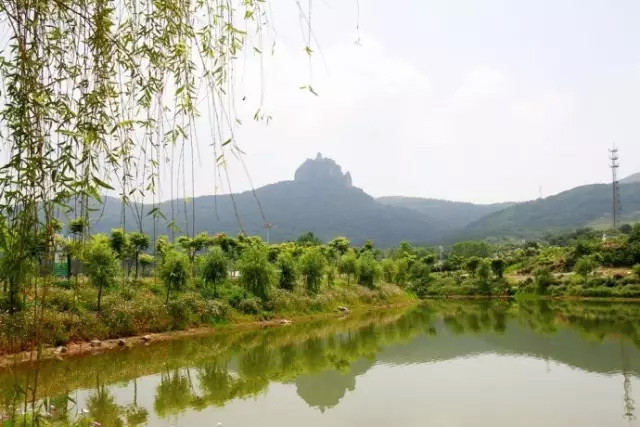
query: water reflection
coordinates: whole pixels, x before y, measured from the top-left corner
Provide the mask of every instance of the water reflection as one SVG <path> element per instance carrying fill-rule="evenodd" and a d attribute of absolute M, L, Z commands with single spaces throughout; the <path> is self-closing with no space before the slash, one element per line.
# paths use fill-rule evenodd
<path fill-rule="evenodd" d="M 576 303 L 553 301 L 430 301 L 418 307 L 290 326 L 246 331 L 227 331 L 208 337 L 161 343 L 90 357 L 45 361 L 38 366 L 38 386 L 24 391 L 23 385 L 33 378 L 35 367 L 19 367 L 0 373 L 0 412 L 15 419 L 33 410 L 30 400 L 34 401 L 36 412 L 55 425 L 86 425 L 95 420 L 106 426 L 166 425 L 168 419 L 175 425 L 183 416 L 201 425 L 213 425 L 209 418 L 198 418 L 198 414 L 251 398 L 267 398 L 274 383 L 292 387 L 306 407 L 325 414 L 359 389 L 359 379 L 378 367 L 422 366 L 470 358 L 478 359 L 479 355 L 514 356 L 545 360 L 549 371 L 552 363 L 606 376 L 620 375 L 620 417 L 631 423 L 635 421 L 634 384 L 640 371 L 640 304 Z M 391 399 L 401 399 L 410 389 L 394 390 Z M 19 418 L 33 423 L 31 414 Z"/>

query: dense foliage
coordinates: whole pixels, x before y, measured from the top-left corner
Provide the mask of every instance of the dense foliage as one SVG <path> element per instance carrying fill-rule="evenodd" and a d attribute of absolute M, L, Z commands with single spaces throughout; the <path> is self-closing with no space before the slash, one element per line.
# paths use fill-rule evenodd
<path fill-rule="evenodd" d="M 22 289 L 15 293 L 10 290 L 11 275 L 5 276 L 0 306 L 9 309 L 0 314 L 0 348 L 7 349 L 16 344 L 24 345 L 23 337 L 32 337 L 38 333 L 35 323 L 48 329 L 47 340 L 54 345 L 72 339 L 88 339 L 184 328 L 190 325 L 227 321 L 235 316 L 249 315 L 268 318 L 277 315 L 324 310 L 335 311 L 337 306 L 406 300 L 408 294 L 423 298 L 456 296 L 519 297 L 539 295 L 549 297 L 640 297 L 640 223 L 622 227 L 620 233 L 609 232 L 607 239 L 588 229 L 549 236 L 543 240 L 517 243 L 493 244 L 482 241 L 463 241 L 441 251 L 426 247 L 415 247 L 405 242 L 390 250 L 379 250 L 370 240 L 358 248 L 342 236 L 323 244 L 308 233 L 291 242 L 268 244 L 255 236 L 199 235 L 177 239 L 173 244 L 168 237 L 160 236 L 154 241 L 140 232 L 128 233 L 116 228 L 110 236 L 96 235 L 85 243 L 79 239 L 57 237 L 61 248 L 77 263 L 69 280 L 57 279 L 49 292 L 40 319 L 27 315 L 34 300 L 34 289 Z M 38 271 L 35 267 L 18 273 L 37 278 Z M 137 278 L 135 272 L 136 262 L 141 268 Z M 3 262 L 10 262 L 11 257 L 2 257 Z"/>

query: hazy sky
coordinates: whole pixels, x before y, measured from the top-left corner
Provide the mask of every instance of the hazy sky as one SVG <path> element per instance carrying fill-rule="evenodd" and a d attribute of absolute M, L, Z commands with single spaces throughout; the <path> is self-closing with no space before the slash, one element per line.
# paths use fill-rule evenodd
<path fill-rule="evenodd" d="M 311 69 L 304 50 L 304 33 L 294 1 L 271 1 L 276 40 L 275 55 L 263 54 L 263 76 L 255 55 L 247 54 L 245 71 L 237 78 L 236 97 L 245 99 L 244 125 L 237 131 L 238 143 L 246 153 L 244 158 L 255 187 L 292 178 L 299 163 L 321 151 L 352 173 L 354 184 L 374 196 L 401 195 L 484 202 L 531 199 L 537 197 L 541 185 L 544 197 L 585 183 L 609 181 L 607 150 L 614 141 L 620 149 L 622 177 L 640 170 L 640 3 L 636 0 L 540 0 L 536 1 L 478 0 L 359 0 L 359 21 L 356 0 L 313 0 L 312 25 L 319 47 L 315 45 Z M 214 193 L 211 151 L 202 149 L 195 194 Z M 234 191 L 249 189 L 249 183 L 239 162 L 228 163 Z M 267 125 L 249 120 L 261 95 L 272 121 Z M 298 88 L 310 81 L 318 93 L 317 97 Z M 208 142 L 206 136 L 198 137 L 203 148 Z M 359 24 L 361 44 L 355 44 Z"/>

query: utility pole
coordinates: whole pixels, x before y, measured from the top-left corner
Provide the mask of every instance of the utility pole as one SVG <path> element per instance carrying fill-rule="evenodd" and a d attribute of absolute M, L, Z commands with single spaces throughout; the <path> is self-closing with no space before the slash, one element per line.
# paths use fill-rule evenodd
<path fill-rule="evenodd" d="M 618 148 L 616 148 L 615 143 L 609 151 L 609 158 L 611 162 L 610 167 L 612 171 L 612 210 L 613 228 L 617 229 L 618 222 L 618 218 L 620 214 L 621 208 L 619 190 L 619 182 L 617 178 L 617 170 L 619 167 L 619 161 Z"/>
<path fill-rule="evenodd" d="M 272 224 L 265 222 L 264 226 L 266 230 L 266 237 L 267 243 L 269 246 L 270 242 L 270 230 L 272 226 Z"/>

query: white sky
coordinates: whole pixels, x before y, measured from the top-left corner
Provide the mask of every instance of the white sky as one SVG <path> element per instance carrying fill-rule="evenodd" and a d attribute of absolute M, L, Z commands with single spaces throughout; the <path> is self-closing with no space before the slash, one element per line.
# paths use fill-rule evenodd
<path fill-rule="evenodd" d="M 271 5 L 277 41 L 273 57 L 266 46 L 263 57 L 264 75 L 260 78 L 258 58 L 246 53 L 246 70 L 237 77 L 236 98 L 246 97 L 243 125 L 237 131 L 238 144 L 246 153 L 244 158 L 255 187 L 292 178 L 295 170 L 303 160 L 320 152 L 352 173 L 354 184 L 374 196 L 401 195 L 479 202 L 535 199 L 541 186 L 544 197 L 583 184 L 610 180 L 607 151 L 613 140 L 620 149 L 622 177 L 640 170 L 640 25 L 640 3 L 636 0 L 541 0 L 535 1 L 513 0 L 359 0 L 360 21 L 355 0 L 313 0 L 312 26 L 320 48 L 314 45 L 311 73 L 295 1 L 272 0 Z M 205 131 L 199 137 L 202 166 L 196 172 L 196 195 L 214 193 L 212 155 Z M 228 165 L 234 192 L 250 188 L 239 161 Z M 268 125 L 250 120 L 262 94 L 266 111 L 274 118 Z M 298 89 L 311 81 L 319 97 Z M 355 45 L 359 21 L 361 44 Z"/>

